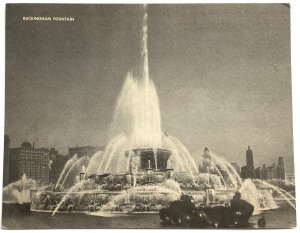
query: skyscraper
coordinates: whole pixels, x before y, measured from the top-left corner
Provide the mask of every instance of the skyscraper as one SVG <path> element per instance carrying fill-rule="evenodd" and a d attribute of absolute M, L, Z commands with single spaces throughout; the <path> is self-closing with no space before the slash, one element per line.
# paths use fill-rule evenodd
<path fill-rule="evenodd" d="M 241 177 L 245 179 L 250 178 L 255 178 L 255 173 L 253 159 L 253 153 L 249 145 L 248 148 L 246 152 L 246 166 L 243 166 L 241 169 Z"/>
<path fill-rule="evenodd" d="M 254 165 L 253 162 L 253 153 L 251 149 L 250 150 L 250 146 L 248 146 L 248 148 L 246 152 L 246 162 L 247 166 L 253 166 Z"/>
<path fill-rule="evenodd" d="M 285 167 L 284 163 L 283 158 L 281 155 L 278 160 L 277 175 L 278 175 L 277 178 L 281 180 L 285 180 L 286 176 L 285 178 Z"/>

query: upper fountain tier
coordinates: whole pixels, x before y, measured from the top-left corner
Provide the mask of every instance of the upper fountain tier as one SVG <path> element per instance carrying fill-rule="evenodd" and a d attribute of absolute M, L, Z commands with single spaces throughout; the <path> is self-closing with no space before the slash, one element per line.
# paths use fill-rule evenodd
<path fill-rule="evenodd" d="M 155 171 L 165 172 L 167 168 L 168 164 L 168 160 L 172 154 L 171 150 L 165 149 L 159 148 L 161 149 L 145 148 L 136 148 L 134 149 L 125 151 L 125 155 L 128 159 L 129 163 L 128 170 L 128 172 L 132 173 L 144 171 L 147 169 L 152 169 Z"/>

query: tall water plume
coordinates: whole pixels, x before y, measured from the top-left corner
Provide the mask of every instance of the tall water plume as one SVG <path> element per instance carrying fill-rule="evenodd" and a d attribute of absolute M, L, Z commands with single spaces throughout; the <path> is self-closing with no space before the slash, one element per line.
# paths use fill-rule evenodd
<path fill-rule="evenodd" d="M 144 14 L 143 21 L 141 55 L 143 63 L 143 68 L 142 77 L 137 78 L 133 76 L 132 72 L 128 73 L 122 89 L 117 102 L 116 108 L 114 113 L 113 126 L 114 131 L 120 133 L 125 133 L 128 138 L 129 142 L 131 148 L 142 147 L 161 148 L 161 121 L 158 96 L 153 82 L 149 77 L 148 54 L 148 44 L 147 7 L 145 4 L 144 9 Z"/>

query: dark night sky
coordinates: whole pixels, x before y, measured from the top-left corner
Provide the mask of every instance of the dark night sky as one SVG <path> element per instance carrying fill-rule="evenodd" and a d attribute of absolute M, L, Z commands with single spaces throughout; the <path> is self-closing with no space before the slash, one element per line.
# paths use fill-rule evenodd
<path fill-rule="evenodd" d="M 206 146 L 218 155 L 237 162 L 241 165 L 245 164 L 245 151 L 248 145 L 253 147 L 255 166 L 277 162 L 278 156 L 283 156 L 290 170 L 293 165 L 292 115 L 291 102 L 290 52 L 290 36 L 289 7 L 281 4 L 229 5 L 148 5 L 149 49 L 149 61 L 150 75 L 156 86 L 159 95 L 163 129 L 180 139 L 195 157 L 202 154 L 201 150 Z M 137 73 L 140 66 L 140 44 L 143 9 L 141 5 L 7 5 L 6 44 L 6 106 L 5 133 L 11 137 L 11 147 L 17 146 L 25 140 L 34 141 L 37 146 L 56 147 L 63 153 L 67 153 L 67 148 L 76 145 L 104 145 L 109 139 L 109 130 L 115 104 L 127 72 L 132 69 Z M 56 22 L 22 21 L 22 16 L 68 16 L 75 17 L 75 22 Z"/>

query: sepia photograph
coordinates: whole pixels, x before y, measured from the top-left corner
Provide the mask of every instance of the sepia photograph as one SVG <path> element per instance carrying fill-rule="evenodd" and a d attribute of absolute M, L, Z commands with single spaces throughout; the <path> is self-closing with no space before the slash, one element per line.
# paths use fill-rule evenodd
<path fill-rule="evenodd" d="M 2 229 L 199 229 L 290 229 L 296 227 L 296 200 L 293 129 L 291 66 L 291 42 L 290 3 L 214 4 L 203 3 L 191 4 L 24 4 L 12 3 L 5 5 L 5 108 L 2 205 Z"/>

